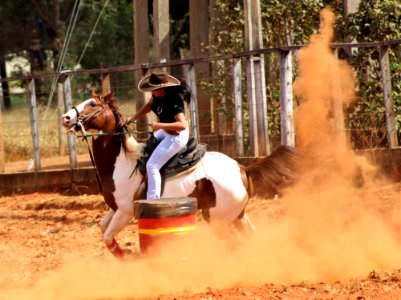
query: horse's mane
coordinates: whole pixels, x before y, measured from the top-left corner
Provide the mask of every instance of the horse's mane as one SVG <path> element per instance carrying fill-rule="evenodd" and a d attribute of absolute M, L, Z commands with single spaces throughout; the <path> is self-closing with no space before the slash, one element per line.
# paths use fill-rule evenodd
<path fill-rule="evenodd" d="M 117 131 L 118 131 L 125 127 L 125 120 L 117 105 L 116 100 L 116 98 L 114 92 L 112 91 L 104 96 L 106 100 L 105 101 L 110 108 L 113 112 L 115 116 L 117 124 L 116 125 Z"/>
<path fill-rule="evenodd" d="M 245 168 L 247 175 L 251 178 L 253 186 L 253 192 L 254 196 L 266 197 L 270 198 L 282 193 L 282 189 L 294 182 L 297 178 L 296 173 L 296 164 L 298 155 L 294 148 L 281 145 L 271 155 L 255 162 Z"/>
<path fill-rule="evenodd" d="M 109 107 L 112 111 L 115 117 L 116 123 L 116 132 L 125 133 L 119 136 L 124 150 L 126 154 L 130 159 L 135 160 L 139 159 L 143 154 L 144 149 L 145 145 L 144 143 L 138 143 L 135 138 L 128 133 L 128 129 L 125 123 L 125 119 L 120 111 L 116 99 L 115 94 L 112 90 L 111 92 L 104 95 L 97 95 L 95 96 L 103 97 L 105 102 Z"/>

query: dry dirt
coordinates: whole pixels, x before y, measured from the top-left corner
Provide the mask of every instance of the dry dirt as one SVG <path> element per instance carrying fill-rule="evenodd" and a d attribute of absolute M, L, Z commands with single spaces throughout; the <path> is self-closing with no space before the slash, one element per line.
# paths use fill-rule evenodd
<path fill-rule="evenodd" d="M 121 246 L 132 251 L 128 272 L 124 267 L 125 263 L 115 260 L 102 244 L 98 224 L 106 211 L 100 195 L 67 196 L 58 194 L 32 194 L 6 197 L 0 198 L 0 299 L 132 299 L 138 296 L 142 299 L 200 299 L 204 300 L 215 299 L 401 299 L 401 270 L 399 264 L 385 270 L 372 269 L 356 277 L 345 279 L 343 278 L 310 282 L 307 278 L 290 283 L 278 280 L 269 281 L 269 276 L 259 278 L 255 281 L 233 282 L 206 286 L 200 283 L 196 289 L 193 284 L 183 290 L 171 288 L 174 279 L 165 277 L 161 282 L 167 286 L 161 290 L 154 286 L 149 286 L 147 282 L 152 281 L 152 274 L 144 274 L 144 282 L 136 286 L 124 286 L 126 279 L 120 280 L 125 277 L 136 276 L 131 268 L 141 271 L 152 269 L 152 258 L 147 258 L 145 263 L 137 264 L 132 262 L 141 259 L 138 249 L 137 229 L 134 220 L 118 237 Z M 266 216 L 276 218 L 280 216 L 281 206 L 280 201 L 253 200 L 249 206 L 250 215 L 255 218 Z M 401 185 L 393 185 L 375 192 L 388 203 L 400 203 Z M 98 278 L 99 273 L 112 274 L 113 279 Z M 110 282 L 115 293 L 105 287 L 105 292 L 101 292 L 102 286 Z M 241 266 L 232 265 L 223 271 L 229 273 Z M 197 276 L 195 268 L 187 271 L 188 276 Z M 153 272 L 158 272 L 157 268 L 167 267 L 156 263 Z M 138 294 L 141 284 L 147 292 Z M 200 274 L 197 280 L 201 282 L 204 278 Z"/>

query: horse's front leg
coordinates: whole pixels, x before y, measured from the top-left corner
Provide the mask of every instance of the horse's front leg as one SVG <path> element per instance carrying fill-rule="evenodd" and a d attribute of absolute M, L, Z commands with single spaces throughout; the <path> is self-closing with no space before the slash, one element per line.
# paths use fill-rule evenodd
<path fill-rule="evenodd" d="M 132 220 L 134 216 L 133 212 L 122 211 L 121 209 L 118 209 L 112 216 L 109 224 L 103 234 L 103 240 L 106 246 L 113 255 L 118 258 L 123 258 L 125 254 L 115 239 L 115 236 Z"/>
<path fill-rule="evenodd" d="M 255 231 L 256 229 L 254 225 L 249 218 L 245 212 L 244 212 L 242 216 L 238 217 L 233 223 L 234 227 L 244 236 L 246 237 L 250 237 Z"/>
<path fill-rule="evenodd" d="M 104 217 L 100 223 L 100 228 L 103 235 L 109 225 L 113 216 L 115 213 L 115 211 L 114 210 L 110 208 L 107 213 L 105 217 Z"/>

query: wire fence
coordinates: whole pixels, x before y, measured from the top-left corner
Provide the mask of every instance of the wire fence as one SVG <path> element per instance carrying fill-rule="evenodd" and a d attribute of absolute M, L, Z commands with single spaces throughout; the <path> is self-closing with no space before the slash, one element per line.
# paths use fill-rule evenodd
<path fill-rule="evenodd" d="M 191 123 L 193 135 L 197 135 L 201 142 L 208 144 L 209 150 L 222 152 L 232 157 L 267 155 L 270 150 L 286 141 L 282 135 L 287 134 L 294 128 L 283 128 L 281 121 L 283 117 L 283 100 L 286 81 L 295 78 L 297 73 L 296 63 L 290 71 L 291 77 L 286 79 L 282 70 L 288 62 L 286 54 L 293 53 L 291 60 L 296 60 L 298 47 L 268 49 L 220 56 L 153 64 L 121 66 L 113 68 L 75 71 L 46 74 L 32 74 L 0 80 L 8 80 L 12 107 L 8 109 L 2 108 L 0 116 L 0 150 L 3 154 L 3 166 L 2 171 L 6 173 L 33 171 L 70 166 L 70 161 L 68 143 L 65 142 L 67 134 L 60 124 L 60 115 L 65 112 L 66 89 L 62 82 L 68 77 L 72 104 L 75 105 L 90 97 L 91 89 L 100 92 L 105 89 L 104 79 L 107 74 L 107 88 L 114 90 L 121 114 L 127 118 L 135 113 L 138 94 L 136 83 L 139 75 L 153 69 L 165 68 L 172 74 L 191 82 L 196 94 L 195 105 L 187 108 L 187 116 Z M 356 71 L 360 74 L 365 74 L 366 80 L 361 84 L 368 93 L 359 95 L 373 105 L 368 109 L 345 112 L 345 130 L 350 137 L 354 147 L 360 149 L 384 147 L 398 147 L 401 139 L 401 108 L 393 103 L 401 103 L 401 95 L 390 91 L 392 98 L 392 106 L 388 107 L 386 95 L 386 79 L 382 77 L 387 71 L 390 75 L 390 83 L 399 84 L 400 74 L 385 70 L 379 57 L 374 61 L 365 62 L 376 65 L 375 72 L 360 67 Z M 381 47 L 390 48 L 394 46 L 399 48 L 400 41 L 389 43 L 351 44 L 333 45 L 333 49 L 358 48 L 376 50 Z M 77 167 L 91 165 L 86 144 L 78 138 L 76 143 Z M 58 77 L 58 86 L 54 95 L 50 97 L 51 86 Z M 41 163 L 38 169 L 34 167 L 35 156 L 39 153 Z M 264 121 L 268 123 L 268 130 L 265 134 L 260 128 Z M 372 90 L 380 90 L 380 101 L 370 98 L 378 96 Z M 264 154 L 263 149 L 258 143 L 268 144 L 268 148 Z M 253 117 L 251 114 L 252 107 L 257 108 Z M 400 61 L 390 61 L 389 64 L 400 64 Z M 392 130 L 396 140 L 391 140 Z M 260 131 L 254 135 L 255 127 Z M 263 96 L 267 100 L 264 107 Z M 260 132 L 265 140 L 261 141 Z M 348 59 L 351 65 L 356 63 Z M 297 106 L 296 98 L 293 107 Z"/>

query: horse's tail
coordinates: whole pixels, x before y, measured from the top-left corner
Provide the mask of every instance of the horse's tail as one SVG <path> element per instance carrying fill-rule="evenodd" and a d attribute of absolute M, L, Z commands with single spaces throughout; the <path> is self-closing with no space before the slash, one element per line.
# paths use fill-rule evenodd
<path fill-rule="evenodd" d="M 249 180 L 251 190 L 250 197 L 257 196 L 265 198 L 272 198 L 277 195 L 281 194 L 283 188 L 295 182 L 296 178 L 296 163 L 299 158 L 295 148 L 283 145 L 275 149 L 272 154 L 245 167 L 245 171 Z"/>

